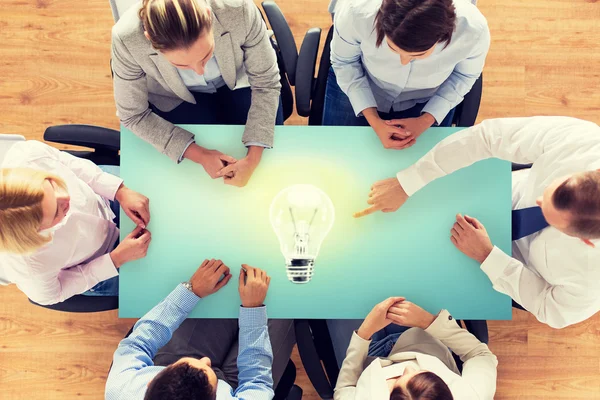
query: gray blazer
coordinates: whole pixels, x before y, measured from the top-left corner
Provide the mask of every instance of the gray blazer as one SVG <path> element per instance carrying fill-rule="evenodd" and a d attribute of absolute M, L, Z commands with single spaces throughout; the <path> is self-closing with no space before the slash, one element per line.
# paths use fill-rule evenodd
<path fill-rule="evenodd" d="M 141 3 L 130 8 L 112 29 L 112 62 L 114 93 L 118 115 L 122 124 L 134 133 L 177 162 L 194 135 L 187 131 L 174 125 L 152 112 L 149 103 L 168 113 L 184 101 L 196 104 L 195 99 L 183 82 L 174 66 L 152 47 L 150 42 L 145 38 L 143 26 L 138 14 Z M 242 142 L 259 142 L 272 146 L 281 85 L 276 55 L 271 45 L 266 28 L 260 12 L 251 0 L 206 0 L 212 11 L 212 26 L 215 43 L 214 54 L 225 82 L 230 89 L 250 85 L 252 92 L 252 100 Z"/>

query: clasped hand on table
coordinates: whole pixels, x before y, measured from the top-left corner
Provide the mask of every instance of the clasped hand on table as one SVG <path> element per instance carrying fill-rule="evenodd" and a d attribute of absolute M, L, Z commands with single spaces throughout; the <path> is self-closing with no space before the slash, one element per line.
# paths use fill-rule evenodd
<path fill-rule="evenodd" d="M 477 219 L 466 215 L 457 214 L 456 221 L 451 229 L 450 241 L 462 252 L 469 257 L 482 264 L 494 248 L 485 227 Z M 409 197 L 400 183 L 397 178 L 389 178 L 375 183 L 371 188 L 368 201 L 369 207 L 352 215 L 356 218 L 363 217 L 374 213 L 378 211 L 386 212 L 392 212 L 396 211 L 407 201 Z"/>
<path fill-rule="evenodd" d="M 375 333 L 393 323 L 400 326 L 413 327 L 418 327 L 422 329 L 427 329 L 435 319 L 433 315 L 415 304 L 408 301 L 403 297 L 390 297 L 374 307 L 364 320 L 357 332 L 360 337 L 368 341 Z"/>
<path fill-rule="evenodd" d="M 184 157 L 202 165 L 206 172 L 212 179 L 223 178 L 225 184 L 239 187 L 243 187 L 247 184 L 260 161 L 264 148 L 259 146 L 249 146 L 247 156 L 238 160 L 217 150 L 206 149 L 193 142 L 184 153 Z"/>
<path fill-rule="evenodd" d="M 399 150 L 405 149 L 415 144 L 418 137 L 429 128 L 432 126 L 435 121 L 434 117 L 428 113 L 423 113 L 420 117 L 388 120 L 381 119 L 375 107 L 363 110 L 363 114 L 379 138 L 385 148 Z"/>
<path fill-rule="evenodd" d="M 130 219 L 138 226 L 128 235 L 119 244 L 110 254 L 110 256 L 116 268 L 120 268 L 124 263 L 145 257 L 151 240 L 151 233 L 146 228 L 150 221 L 149 199 L 145 196 L 128 188 L 122 183 L 116 192 L 115 198 L 119 203 L 121 208 Z"/>

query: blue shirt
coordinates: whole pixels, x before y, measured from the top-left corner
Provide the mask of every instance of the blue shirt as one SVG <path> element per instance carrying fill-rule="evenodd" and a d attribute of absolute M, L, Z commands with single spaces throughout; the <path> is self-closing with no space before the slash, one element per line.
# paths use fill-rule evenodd
<path fill-rule="evenodd" d="M 153 359 L 158 350 L 169 342 L 173 333 L 189 315 L 200 299 L 182 285 L 178 285 L 166 298 L 136 323 L 130 336 L 121 341 L 114 355 L 112 367 L 106 383 L 105 400 L 130 400 L 143 399 L 149 382 L 166 367 L 154 366 Z M 252 308 L 241 308 L 239 318 L 239 351 L 237 360 L 239 383 L 236 391 L 224 381 L 219 380 L 217 386 L 217 399 L 270 400 L 274 397 L 271 366 L 273 361 L 273 356 L 268 332 L 266 307 Z"/>
<path fill-rule="evenodd" d="M 214 54 L 205 66 L 204 73 L 203 75 L 198 75 L 194 70 L 188 69 L 181 69 L 177 68 L 178 73 L 187 88 L 192 92 L 209 93 L 216 93 L 217 89 L 225 85 L 225 81 L 223 79 L 219 67 Z"/>
<path fill-rule="evenodd" d="M 400 111 L 408 109 L 419 103 L 427 102 L 422 112 L 430 113 L 434 117 L 438 124 L 442 122 L 448 112 L 459 104 L 481 74 L 490 43 L 490 35 L 486 20 L 476 7 L 467 0 L 454 0 L 456 17 L 455 30 L 448 46 L 438 43 L 429 57 L 413 61 L 406 65 L 401 64 L 399 55 L 392 51 L 384 40 L 380 47 L 376 47 L 377 34 L 374 28 L 375 17 L 383 0 L 345 0 L 336 5 L 333 38 L 331 44 L 331 61 L 339 86 L 347 95 L 357 116 L 366 108 L 375 107 L 381 112 Z"/>

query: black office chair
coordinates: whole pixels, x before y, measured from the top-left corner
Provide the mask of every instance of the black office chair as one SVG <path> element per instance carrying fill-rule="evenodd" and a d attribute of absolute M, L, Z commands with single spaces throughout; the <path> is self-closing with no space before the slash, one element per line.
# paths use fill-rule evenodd
<path fill-rule="evenodd" d="M 282 12 L 274 1 L 264 1 L 262 5 L 272 29 L 282 55 L 282 59 L 290 84 L 296 88 L 296 106 L 298 114 L 305 117 L 309 117 L 308 125 L 322 125 L 322 120 L 326 86 L 328 74 L 330 67 L 330 45 L 333 34 L 333 25 L 329 30 L 326 37 L 322 55 L 319 64 L 317 76 L 314 76 L 320 39 L 321 28 L 310 28 L 305 35 L 299 54 L 289 26 Z M 475 83 L 470 91 L 456 108 L 453 120 L 455 126 L 465 127 L 474 126 L 481 100 L 483 79 L 482 74 Z"/>
<path fill-rule="evenodd" d="M 44 141 L 69 145 L 84 146 L 93 149 L 80 151 L 74 150 L 68 150 L 67 152 L 78 157 L 90 160 L 98 165 L 119 165 L 120 161 L 119 151 L 120 147 L 120 132 L 115 130 L 96 126 L 72 124 L 68 125 L 49 126 L 44 133 Z M 62 302 L 51 305 L 41 305 L 29 299 L 32 304 L 45 308 L 57 311 L 83 313 L 113 310 L 118 308 L 118 296 L 92 296 L 76 295 Z"/>
<path fill-rule="evenodd" d="M 289 360 L 285 370 L 277 386 L 274 391 L 275 392 L 273 400 L 302 400 L 303 391 L 299 386 L 295 385 L 296 373 L 296 367 L 292 360 Z M 133 332 L 133 326 L 124 337 L 126 338 Z M 109 374 L 112 367 L 112 362 L 108 372 Z"/>
<path fill-rule="evenodd" d="M 325 320 L 296 320 L 295 325 L 298 350 L 305 370 L 311 382 L 321 399 L 333 399 L 334 390 L 339 374 L 339 369 L 335 355 L 332 342 L 327 324 Z M 462 321 L 464 327 L 482 342 L 487 343 L 489 339 L 487 325 L 487 321 L 471 321 Z M 460 371 L 462 371 L 462 363 L 459 357 L 453 354 L 455 360 Z M 460 324 L 461 320 L 456 322 Z"/>

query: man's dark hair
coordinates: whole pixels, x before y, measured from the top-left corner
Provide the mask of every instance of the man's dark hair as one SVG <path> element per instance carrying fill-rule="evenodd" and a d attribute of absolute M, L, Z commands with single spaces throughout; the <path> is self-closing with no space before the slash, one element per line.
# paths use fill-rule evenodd
<path fill-rule="evenodd" d="M 180 363 L 169 366 L 159 373 L 149 384 L 145 395 L 144 400 L 216 400 L 216 389 L 210 383 L 208 377 L 204 371 L 193 367 L 187 363 Z"/>
<path fill-rule="evenodd" d="M 581 238 L 588 239 L 596 239 L 600 238 L 600 171 L 589 171 L 583 173 L 577 174 L 569 178 L 556 189 L 552 196 L 552 202 L 557 209 L 563 211 L 567 211 L 571 214 L 570 229 L 574 234 Z"/>
<path fill-rule="evenodd" d="M 390 400 L 453 400 L 453 396 L 449 388 L 441 378 L 435 374 L 427 371 L 419 373 L 411 378 L 408 382 L 405 389 L 397 386 L 392 392 L 390 396 Z"/>
<path fill-rule="evenodd" d="M 443 43 L 447 46 L 450 42 L 455 26 L 456 15 L 453 0 L 384 0 L 375 18 L 375 28 L 377 35 L 377 48 L 381 45 L 386 36 L 397 46 L 407 52 L 423 52 L 428 50 L 437 43 Z"/>

